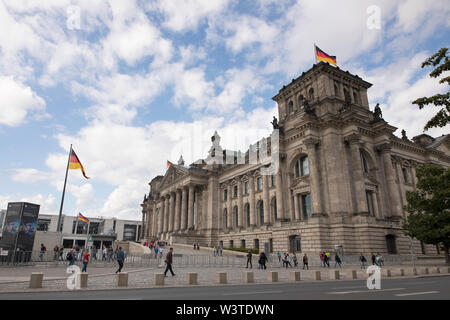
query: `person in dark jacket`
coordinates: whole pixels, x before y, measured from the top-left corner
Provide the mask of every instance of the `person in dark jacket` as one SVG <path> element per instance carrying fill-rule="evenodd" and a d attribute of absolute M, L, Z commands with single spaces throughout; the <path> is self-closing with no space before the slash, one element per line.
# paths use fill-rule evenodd
<path fill-rule="evenodd" d="M 119 247 L 116 255 L 118 264 L 119 264 L 119 269 L 115 272 L 117 273 L 121 272 L 125 258 L 125 254 L 121 247 Z"/>
<path fill-rule="evenodd" d="M 335 255 L 335 263 L 334 268 L 336 268 L 337 263 L 341 269 L 342 268 L 341 264 L 341 260 L 337 253 Z"/>
<path fill-rule="evenodd" d="M 376 263 L 376 257 L 374 253 L 373 252 L 371 257 L 372 263 L 372 265 L 375 265 Z"/>
<path fill-rule="evenodd" d="M 169 252 L 167 253 L 165 261 L 166 265 L 166 268 L 164 274 L 166 278 L 167 276 L 167 272 L 170 271 L 172 275 L 172 276 L 176 276 L 175 275 L 172 269 L 173 257 L 173 248 L 170 248 Z"/>
<path fill-rule="evenodd" d="M 247 263 L 246 267 L 247 269 L 250 262 L 250 268 L 252 268 L 252 254 L 250 250 L 249 249 L 247 256 Z"/>
<path fill-rule="evenodd" d="M 264 252 L 261 252 L 260 256 L 259 257 L 259 262 L 258 260 L 260 267 L 260 268 L 265 270 L 266 269 L 266 265 L 267 257 Z"/>
<path fill-rule="evenodd" d="M 309 270 L 308 259 L 308 257 L 306 253 L 305 253 L 303 257 L 303 268 L 304 270 L 306 265 L 307 270 Z"/>

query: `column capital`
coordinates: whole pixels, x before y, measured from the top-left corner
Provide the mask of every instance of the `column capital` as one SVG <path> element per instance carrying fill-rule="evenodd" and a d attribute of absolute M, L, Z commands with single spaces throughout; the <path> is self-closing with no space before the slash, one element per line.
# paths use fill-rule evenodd
<path fill-rule="evenodd" d="M 308 137 L 302 141 L 303 143 L 308 149 L 313 148 L 318 144 L 320 143 L 320 139 L 313 137 Z"/>
<path fill-rule="evenodd" d="M 376 150 L 382 153 L 390 153 L 391 151 L 391 144 L 387 142 L 376 146 Z"/>
<path fill-rule="evenodd" d="M 352 145 L 355 144 L 359 144 L 361 140 L 361 135 L 357 133 L 352 133 L 344 137 L 344 141 L 345 141 Z"/>

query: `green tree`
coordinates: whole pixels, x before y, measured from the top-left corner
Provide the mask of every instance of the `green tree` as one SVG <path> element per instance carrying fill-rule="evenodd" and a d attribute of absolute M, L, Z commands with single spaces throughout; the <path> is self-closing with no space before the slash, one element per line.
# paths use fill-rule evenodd
<path fill-rule="evenodd" d="M 406 235 L 422 241 L 427 244 L 441 245 L 444 249 L 445 253 L 446 264 L 450 265 L 449 249 L 450 247 L 450 169 L 445 169 L 430 165 L 424 165 L 416 168 L 416 173 L 418 180 L 416 191 L 406 193 L 407 203 L 405 209 L 409 214 L 403 224 L 403 228 Z"/>
<path fill-rule="evenodd" d="M 443 127 L 450 123 L 450 92 L 448 89 L 447 92 L 443 94 L 439 94 L 429 97 L 423 97 L 415 100 L 411 103 L 419 105 L 419 110 L 430 104 L 433 104 L 438 107 L 442 107 L 436 114 L 436 115 L 427 122 L 424 128 L 425 131 L 434 127 Z M 440 76 L 445 72 L 450 70 L 450 61 L 447 53 L 449 48 L 441 48 L 438 52 L 422 63 L 422 68 L 429 66 L 437 67 L 429 74 L 431 78 L 436 78 Z M 438 83 L 450 85 L 450 75 L 441 79 Z"/>

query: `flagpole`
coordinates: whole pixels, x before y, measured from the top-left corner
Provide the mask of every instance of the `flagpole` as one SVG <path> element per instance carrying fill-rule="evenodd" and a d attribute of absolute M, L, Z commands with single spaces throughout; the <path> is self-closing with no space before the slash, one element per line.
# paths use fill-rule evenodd
<path fill-rule="evenodd" d="M 57 232 L 60 232 L 61 222 L 62 213 L 66 186 L 68 174 L 69 165 L 70 161 L 70 157 L 72 150 L 72 145 L 71 143 L 70 148 L 69 155 L 67 163 L 66 171 L 65 175 L 65 179 L 64 184 L 62 196 L 59 213 L 57 228 Z M 61 234 L 60 245 L 61 245 L 62 236 L 62 232 L 61 230 Z"/>
<path fill-rule="evenodd" d="M 318 62 L 317 57 L 316 47 L 316 45 L 314 42 L 314 50 L 315 64 L 319 63 Z"/>

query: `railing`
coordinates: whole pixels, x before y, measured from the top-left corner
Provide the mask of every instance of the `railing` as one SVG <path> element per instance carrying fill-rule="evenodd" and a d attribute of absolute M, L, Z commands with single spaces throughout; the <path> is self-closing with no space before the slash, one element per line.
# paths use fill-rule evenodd
<path fill-rule="evenodd" d="M 246 266 L 247 260 L 246 256 L 240 255 L 232 255 L 228 254 L 223 256 L 208 254 L 189 255 L 183 254 L 173 254 L 173 264 L 182 267 L 216 267 L 220 266 L 227 267 L 239 267 Z M 29 252 L 17 251 L 15 257 L 13 252 L 8 252 L 8 256 L 0 256 L 0 265 L 24 265 L 35 264 L 51 265 L 68 264 L 67 257 L 68 250 L 61 255 L 48 252 L 42 254 L 38 251 Z M 166 253 L 162 255 L 152 253 L 140 256 L 128 255 L 125 259 L 125 264 L 142 266 L 147 267 L 160 267 L 164 265 Z M 91 253 L 90 265 L 108 265 L 112 263 L 116 263 L 116 259 L 115 255 L 108 255 L 104 258 L 102 252 L 97 252 L 95 255 Z M 340 255 L 342 265 L 359 265 L 359 255 Z M 397 255 L 387 255 L 383 257 L 385 265 L 400 265 L 403 261 L 402 257 Z M 275 254 L 268 255 L 267 267 L 282 267 L 282 259 Z M 322 262 L 318 256 L 309 256 L 309 267 L 318 267 L 322 266 Z M 253 255 L 252 260 L 253 269 L 257 267 L 259 258 L 258 255 Z M 303 265 L 302 260 L 303 256 L 299 254 L 297 258 L 298 267 Z M 81 251 L 74 261 L 78 262 L 82 261 Z M 367 259 L 366 265 L 372 264 L 370 255 Z M 329 262 L 332 268 L 334 261 L 334 257 L 332 256 Z M 290 264 L 294 267 L 294 262 L 291 256 Z"/>

